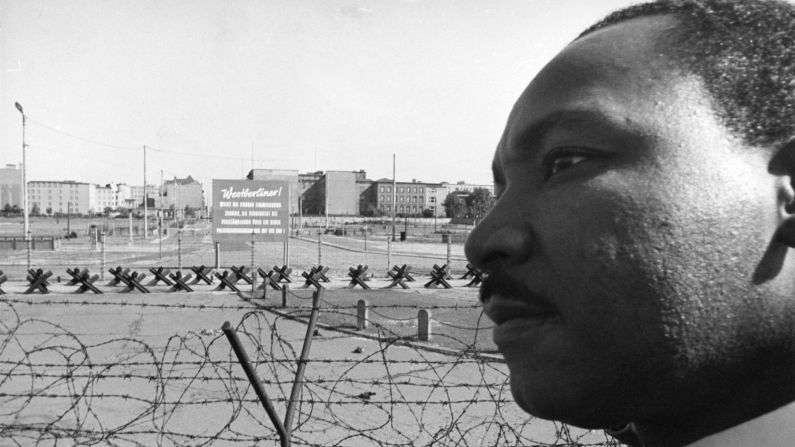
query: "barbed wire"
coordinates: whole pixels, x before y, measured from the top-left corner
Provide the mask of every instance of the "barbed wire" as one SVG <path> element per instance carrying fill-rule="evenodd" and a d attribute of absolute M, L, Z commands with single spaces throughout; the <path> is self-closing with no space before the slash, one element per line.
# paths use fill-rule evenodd
<path fill-rule="evenodd" d="M 179 303 L 175 304 L 155 303 L 124 301 L 103 301 L 83 300 L 79 301 L 60 299 L 44 299 L 37 297 L 36 299 L 30 298 L 2 298 L 5 302 L 39 306 L 63 305 L 70 306 L 113 306 L 124 307 L 192 309 L 205 310 L 238 310 L 251 309 L 251 305 L 216 305 Z M 386 305 L 368 304 L 369 309 L 448 309 L 454 310 L 481 309 L 481 305 L 437 305 L 431 304 L 422 306 L 393 304 Z M 312 310 L 310 306 L 288 306 L 264 305 L 276 309 Z M 343 305 L 333 304 L 331 309 L 338 310 L 357 310 L 357 305 Z M 291 294 L 294 298 L 303 300 L 312 299 Z M 325 307 L 321 310 L 328 311 Z"/>
<path fill-rule="evenodd" d="M 174 445 L 247 445 L 278 442 L 275 430 L 266 419 L 252 388 L 220 331 L 203 329 L 159 336 L 150 335 L 141 325 L 162 313 L 158 302 L 147 306 L 117 306 L 117 314 L 137 317 L 122 337 L 103 333 L 75 333 L 68 320 L 48 321 L 45 306 L 63 305 L 63 301 L 52 299 L 49 304 L 10 297 L 0 301 L 0 437 L 15 445 L 103 445 L 126 446 Z M 306 371 L 292 431 L 292 445 L 468 446 L 473 445 L 567 445 L 598 446 L 617 445 L 600 432 L 582 431 L 528 417 L 511 402 L 506 366 L 472 354 L 474 341 L 459 340 L 465 348 L 450 355 L 416 349 L 398 341 L 388 327 L 373 322 L 378 339 L 368 340 L 349 337 L 316 337 Z M 247 302 L 243 305 L 167 305 L 183 313 L 173 314 L 188 322 L 214 315 L 236 315 L 234 326 L 275 406 L 283 407 L 289 398 L 298 356 L 295 334 L 303 331 L 296 319 L 254 308 Z M 105 305 L 85 300 L 71 312 L 69 305 L 54 308 L 60 313 L 105 315 Z M 294 311 L 307 312 L 306 306 Z"/>

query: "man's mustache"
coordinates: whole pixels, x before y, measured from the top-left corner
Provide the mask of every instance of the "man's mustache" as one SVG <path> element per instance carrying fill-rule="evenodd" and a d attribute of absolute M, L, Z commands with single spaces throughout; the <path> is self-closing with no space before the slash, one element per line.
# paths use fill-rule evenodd
<path fill-rule="evenodd" d="M 479 291 L 480 301 L 485 304 L 491 296 L 498 295 L 506 299 L 520 299 L 524 296 L 533 295 L 533 292 L 521 282 L 505 272 L 504 270 L 499 269 L 488 273 L 485 278 Z"/>

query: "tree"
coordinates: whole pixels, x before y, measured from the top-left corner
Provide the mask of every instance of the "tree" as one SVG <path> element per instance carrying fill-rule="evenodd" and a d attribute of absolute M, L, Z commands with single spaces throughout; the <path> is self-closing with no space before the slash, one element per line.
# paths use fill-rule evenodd
<path fill-rule="evenodd" d="M 476 208 L 479 205 L 486 205 L 492 201 L 492 197 L 491 193 L 488 189 L 484 188 L 475 188 L 465 199 L 468 207 Z"/>
<path fill-rule="evenodd" d="M 451 218 L 457 217 L 456 212 L 457 206 L 460 201 L 460 191 L 454 191 L 449 193 L 445 198 L 442 204 L 445 210 L 446 217 Z"/>
<path fill-rule="evenodd" d="M 429 218 L 434 216 L 434 214 L 433 210 L 429 209 L 425 208 L 427 209 L 423 209 L 422 213 L 422 217 L 425 218 Z"/>
<path fill-rule="evenodd" d="M 490 191 L 485 188 L 475 188 L 471 194 L 466 199 L 468 210 L 468 215 L 474 218 L 476 221 L 482 219 L 483 217 L 493 205 L 494 199 Z"/>
<path fill-rule="evenodd" d="M 34 203 L 31 209 L 30 214 L 33 216 L 39 216 L 41 213 L 39 205 L 36 203 Z"/>
<path fill-rule="evenodd" d="M 475 188 L 472 192 L 457 190 L 448 194 L 442 204 L 445 209 L 447 217 L 454 218 L 481 219 L 493 204 L 494 200 L 489 190 L 485 188 Z"/>
<path fill-rule="evenodd" d="M 46 213 L 47 215 L 51 215 L 52 213 L 52 207 L 47 207 L 46 209 Z"/>

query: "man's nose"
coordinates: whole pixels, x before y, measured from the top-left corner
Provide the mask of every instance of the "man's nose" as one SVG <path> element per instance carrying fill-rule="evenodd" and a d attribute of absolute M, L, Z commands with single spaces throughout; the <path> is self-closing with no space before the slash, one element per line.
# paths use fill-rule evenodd
<path fill-rule="evenodd" d="M 529 223 L 517 218 L 516 213 L 508 213 L 512 216 L 504 215 L 503 208 L 498 203 L 470 234 L 466 242 L 465 251 L 468 260 L 476 267 L 484 271 L 489 272 L 506 265 L 519 264 L 529 259 L 532 254 L 532 232 Z"/>

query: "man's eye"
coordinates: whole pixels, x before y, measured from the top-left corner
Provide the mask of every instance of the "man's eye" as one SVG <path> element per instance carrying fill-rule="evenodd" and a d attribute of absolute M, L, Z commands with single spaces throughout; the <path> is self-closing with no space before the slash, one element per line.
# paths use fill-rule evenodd
<path fill-rule="evenodd" d="M 587 155 L 575 154 L 562 154 L 556 155 L 547 163 L 546 173 L 546 177 L 549 177 L 558 173 L 588 159 Z"/>

